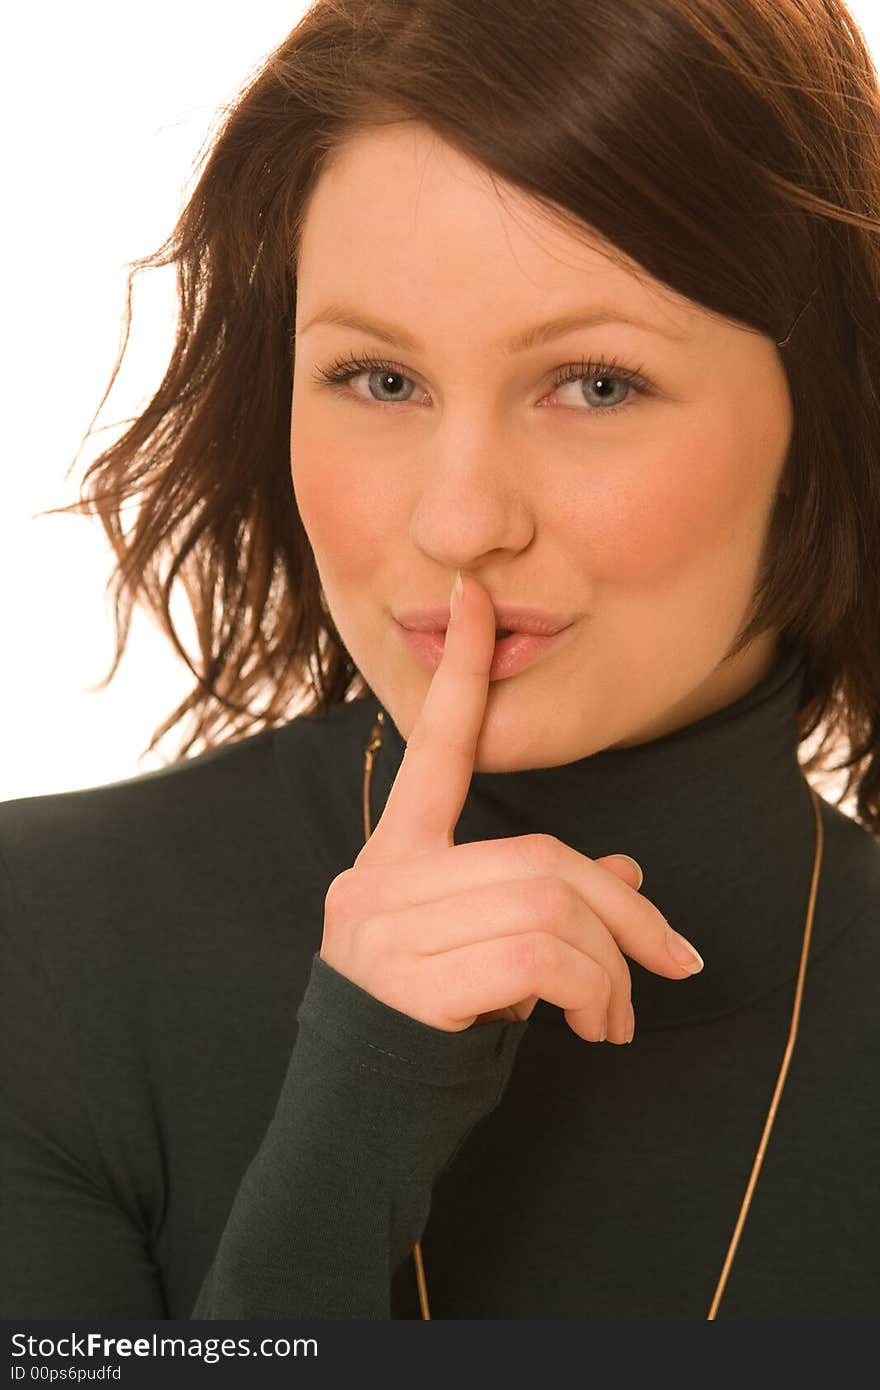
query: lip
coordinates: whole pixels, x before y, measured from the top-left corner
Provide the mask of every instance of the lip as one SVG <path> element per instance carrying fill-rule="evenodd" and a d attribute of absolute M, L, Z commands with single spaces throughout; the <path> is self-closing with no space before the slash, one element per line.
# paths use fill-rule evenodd
<path fill-rule="evenodd" d="M 574 620 L 566 616 L 527 606 L 493 601 L 497 629 L 509 629 L 517 633 L 525 633 L 537 636 L 552 636 L 571 626 Z M 449 620 L 448 602 L 441 605 L 429 605 L 405 609 L 393 614 L 397 622 L 406 629 L 426 633 L 444 633 Z"/>
<path fill-rule="evenodd" d="M 543 635 L 515 632 L 508 637 L 496 640 L 494 653 L 489 672 L 489 680 L 494 681 L 515 675 L 564 642 L 574 629 L 574 622 L 551 634 Z M 397 628 L 405 644 L 423 667 L 432 673 L 437 669 L 443 654 L 446 636 L 445 631 L 424 631 L 408 628 L 396 621 Z"/>

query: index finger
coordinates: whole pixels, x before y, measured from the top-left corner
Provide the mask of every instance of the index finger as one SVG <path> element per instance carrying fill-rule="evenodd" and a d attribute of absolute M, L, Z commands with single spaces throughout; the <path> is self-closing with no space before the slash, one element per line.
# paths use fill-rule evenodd
<path fill-rule="evenodd" d="M 470 786 L 477 742 L 485 713 L 495 642 L 495 614 L 490 595 L 478 581 L 458 575 L 463 587 L 457 613 L 448 626 L 442 656 L 434 674 L 423 705 L 407 741 L 404 756 L 381 817 L 358 858 L 359 863 L 397 862 L 404 858 L 452 846 L 456 827 Z"/>

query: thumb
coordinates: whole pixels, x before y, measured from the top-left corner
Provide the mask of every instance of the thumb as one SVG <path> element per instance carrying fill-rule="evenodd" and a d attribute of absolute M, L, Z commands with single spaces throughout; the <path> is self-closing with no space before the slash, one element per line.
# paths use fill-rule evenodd
<path fill-rule="evenodd" d="M 644 876 L 640 865 L 630 856 L 623 854 L 615 854 L 597 859 L 595 862 L 600 864 L 636 890 L 640 889 Z"/>

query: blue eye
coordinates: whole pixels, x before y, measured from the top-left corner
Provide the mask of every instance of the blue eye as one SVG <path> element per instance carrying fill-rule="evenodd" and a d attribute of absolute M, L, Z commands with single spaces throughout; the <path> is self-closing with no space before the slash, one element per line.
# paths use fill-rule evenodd
<path fill-rule="evenodd" d="M 412 381 L 398 365 L 372 356 L 360 357 L 362 358 L 339 359 L 326 369 L 318 368 L 314 374 L 317 381 L 332 386 L 344 386 L 355 377 L 365 373 L 386 378 L 395 378 L 399 381 Z M 387 383 L 383 383 L 381 390 L 391 390 L 391 402 L 377 401 L 377 404 L 391 403 L 396 399 L 403 399 L 405 403 L 408 398 L 388 387 Z"/>
<path fill-rule="evenodd" d="M 592 391 L 598 393 L 598 405 L 595 412 L 604 415 L 631 408 L 629 401 L 634 391 L 638 395 L 649 395 L 651 388 L 646 379 L 638 371 L 621 366 L 613 359 L 607 363 L 583 359 L 578 363 L 573 363 L 560 369 L 554 378 L 555 389 L 568 383 L 579 381 L 587 383 Z M 626 387 L 626 398 L 621 402 L 612 400 L 605 405 L 606 393 L 613 395 L 615 385 Z"/>
<path fill-rule="evenodd" d="M 341 390 L 364 404 L 390 405 L 397 401 L 407 404 L 412 393 L 404 394 L 394 383 L 408 382 L 414 384 L 400 364 L 368 354 L 363 356 L 340 358 L 326 368 L 317 368 L 312 377 L 317 383 Z M 621 365 L 613 358 L 607 362 L 587 360 L 568 364 L 558 369 L 552 381 L 555 389 L 572 382 L 584 380 L 598 395 L 598 404 L 586 400 L 588 409 L 579 413 L 605 416 L 633 408 L 637 402 L 628 400 L 634 391 L 639 397 L 652 394 L 653 388 L 640 372 Z M 384 400 L 375 398 L 371 401 L 346 390 L 348 383 L 362 374 L 385 378 L 378 389 L 389 392 L 389 398 Z M 603 404 L 605 393 L 616 385 L 626 388 L 627 395 L 625 401 Z"/>

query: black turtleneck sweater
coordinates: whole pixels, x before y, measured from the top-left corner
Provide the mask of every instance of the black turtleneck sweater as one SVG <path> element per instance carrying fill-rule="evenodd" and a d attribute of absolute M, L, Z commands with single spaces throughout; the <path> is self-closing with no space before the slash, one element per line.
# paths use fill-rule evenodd
<path fill-rule="evenodd" d="M 631 1046 L 584 1042 L 544 1000 L 525 1023 L 492 1022 L 449 1034 L 392 1009 L 320 960 L 324 898 L 331 879 L 353 863 L 363 843 L 363 752 L 379 705 L 371 696 L 118 784 L 1 803 L 2 894 L 0 1316 L 79 1318 L 419 1318 L 412 1244 L 421 1237 L 432 1319 L 705 1319 L 728 1249 L 788 1039 L 813 860 L 815 816 L 798 763 L 794 718 L 803 670 L 796 653 L 784 652 L 766 678 L 726 709 L 645 745 L 604 751 L 558 768 L 474 774 L 455 842 L 548 832 L 591 858 L 624 850 L 644 867 L 643 893 L 704 955 L 705 970 L 681 981 L 655 975 L 629 959 L 637 1030 Z M 798 1042 L 718 1318 L 857 1318 L 880 1313 L 880 1131 L 877 987 L 880 971 L 880 845 L 852 820 L 822 801 L 825 846 Z M 371 783 L 371 824 L 378 820 L 406 746 L 389 715 Z"/>

